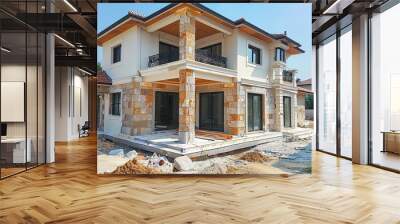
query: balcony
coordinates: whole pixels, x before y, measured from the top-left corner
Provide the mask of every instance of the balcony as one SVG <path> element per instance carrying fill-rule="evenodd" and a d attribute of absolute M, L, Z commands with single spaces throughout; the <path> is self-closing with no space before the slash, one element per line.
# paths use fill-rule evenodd
<path fill-rule="evenodd" d="M 216 66 L 220 67 L 227 68 L 227 59 L 226 57 L 218 56 L 212 56 L 208 55 L 202 51 L 200 50 L 196 50 L 195 57 L 196 61 Z M 149 68 L 152 67 L 172 62 L 180 60 L 179 59 L 179 55 L 177 54 L 173 54 L 165 55 L 161 54 L 157 54 L 155 55 L 149 56 L 149 60 L 148 65 Z"/>
<path fill-rule="evenodd" d="M 293 78 L 294 76 L 292 71 L 290 71 L 284 70 L 283 73 L 282 77 L 283 81 L 288 82 L 293 82 Z"/>
<path fill-rule="evenodd" d="M 201 49 L 197 49 L 195 55 L 195 59 L 196 61 L 204 63 L 221 67 L 226 68 L 227 68 L 227 58 L 225 57 L 220 56 L 216 55 L 212 56 L 207 54 L 206 51 L 202 51 Z"/>

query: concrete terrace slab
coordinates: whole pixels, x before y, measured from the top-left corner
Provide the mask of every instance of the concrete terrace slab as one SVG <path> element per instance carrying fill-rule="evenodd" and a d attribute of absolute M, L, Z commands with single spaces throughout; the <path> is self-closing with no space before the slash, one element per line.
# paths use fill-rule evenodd
<path fill-rule="evenodd" d="M 160 131 L 152 134 L 137 136 L 126 136 L 122 135 L 116 136 L 112 136 L 104 135 L 104 137 L 117 143 L 126 145 L 146 151 L 155 152 L 159 154 L 174 158 L 179 156 L 186 155 L 190 157 L 210 156 L 233 151 L 254 146 L 265 143 L 277 141 L 282 141 L 283 137 L 282 132 L 262 132 L 252 133 L 242 137 L 236 137 L 226 140 L 220 140 L 206 139 L 199 137 L 195 137 L 193 144 L 184 144 L 179 142 L 179 137 L 177 131 Z"/>

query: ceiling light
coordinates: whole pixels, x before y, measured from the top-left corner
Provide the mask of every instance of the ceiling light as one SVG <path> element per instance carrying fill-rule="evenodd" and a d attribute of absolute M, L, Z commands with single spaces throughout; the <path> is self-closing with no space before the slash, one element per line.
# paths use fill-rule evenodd
<path fill-rule="evenodd" d="M 74 48 L 75 48 L 75 45 L 74 45 L 70 42 L 60 36 L 56 34 L 54 34 L 56 37 L 68 45 Z"/>
<path fill-rule="evenodd" d="M 67 4 L 73 11 L 78 12 L 78 10 L 69 2 L 67 1 L 69 0 L 64 0 L 65 4 Z"/>
<path fill-rule="evenodd" d="M 79 70 L 84 73 L 88 75 L 93 75 L 91 73 L 82 69 L 78 67 L 78 71 Z"/>
<path fill-rule="evenodd" d="M 2 52 L 3 51 L 7 53 L 10 53 L 12 51 L 6 48 L 2 47 L 0 48 Z"/>

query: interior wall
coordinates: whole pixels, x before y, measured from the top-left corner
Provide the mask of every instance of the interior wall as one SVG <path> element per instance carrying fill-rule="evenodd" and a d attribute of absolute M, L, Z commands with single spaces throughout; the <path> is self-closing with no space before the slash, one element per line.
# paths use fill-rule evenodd
<path fill-rule="evenodd" d="M 88 77 L 86 76 L 76 68 L 68 67 L 56 67 L 55 84 L 56 85 L 55 92 L 55 123 L 56 127 L 55 136 L 55 141 L 68 141 L 79 138 L 78 125 L 82 126 L 89 118 Z"/>

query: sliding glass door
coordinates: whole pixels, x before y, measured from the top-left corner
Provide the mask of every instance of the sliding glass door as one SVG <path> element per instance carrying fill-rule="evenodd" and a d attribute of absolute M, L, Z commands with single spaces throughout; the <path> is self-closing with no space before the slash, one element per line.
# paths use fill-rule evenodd
<path fill-rule="evenodd" d="M 199 123 L 199 128 L 205 130 L 219 131 L 222 132 L 224 131 L 224 92 L 214 92 L 212 93 L 200 93 L 200 97 L 199 112 L 200 116 Z"/>
<path fill-rule="evenodd" d="M 163 130 L 174 129 L 178 128 L 179 112 L 179 98 L 178 93 L 172 92 L 156 92 L 155 97 L 155 129 L 158 130 Z"/>

